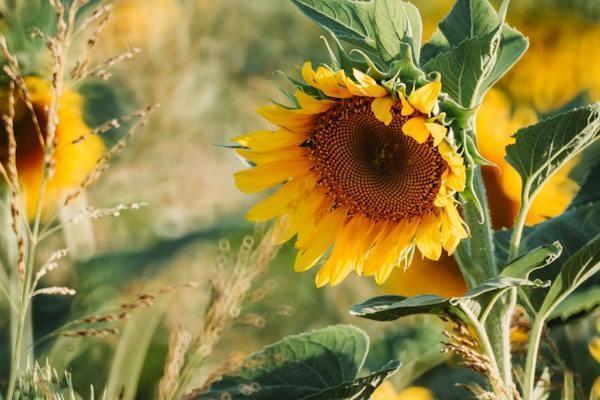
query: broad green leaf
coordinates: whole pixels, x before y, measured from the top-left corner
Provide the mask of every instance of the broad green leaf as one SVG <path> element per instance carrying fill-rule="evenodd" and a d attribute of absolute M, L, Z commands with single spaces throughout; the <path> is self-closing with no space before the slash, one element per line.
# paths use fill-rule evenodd
<path fill-rule="evenodd" d="M 569 295 L 585 282 L 600 271 L 600 234 L 599 234 L 564 263 L 559 274 L 552 284 L 548 292 L 540 309 L 540 314 L 552 313 L 555 308 Z"/>
<path fill-rule="evenodd" d="M 488 280 L 482 283 L 477 287 L 467 292 L 464 297 L 446 298 L 435 295 L 421 295 L 407 298 L 402 296 L 382 296 L 373 298 L 363 303 L 356 305 L 351 308 L 350 314 L 361 317 L 381 321 L 385 321 L 394 320 L 404 316 L 419 314 L 442 314 L 447 310 L 463 302 L 472 301 L 476 301 L 485 296 L 486 298 L 506 289 L 513 287 L 527 286 L 542 287 L 546 284 L 540 281 L 532 281 L 524 279 L 501 277 L 498 277 Z"/>
<path fill-rule="evenodd" d="M 552 243 L 554 244 L 542 246 L 532 250 L 524 255 L 513 261 L 502 270 L 501 276 L 525 279 L 528 279 L 531 272 L 545 267 L 557 259 L 560 255 L 562 251 L 562 247 L 559 242 Z"/>
<path fill-rule="evenodd" d="M 402 52 L 401 44 L 404 43 L 411 46 L 414 62 L 418 63 L 419 58 L 422 28 L 422 21 L 418 10 L 414 5 L 404 1 L 392 0 L 375 0 L 374 7 L 374 22 L 378 49 L 381 56 L 384 61 L 390 61 L 398 57 Z"/>
<path fill-rule="evenodd" d="M 582 314 L 586 314 L 600 306 L 600 286 L 597 285 L 575 292 L 558 305 L 549 318 L 551 320 L 559 319 L 564 322 L 575 316 Z"/>
<path fill-rule="evenodd" d="M 341 0 L 291 0 L 300 10 L 319 24 L 333 32 L 337 37 L 347 42 L 363 48 L 367 48 L 376 49 L 376 35 L 373 20 L 374 5 L 371 1 Z"/>
<path fill-rule="evenodd" d="M 434 316 L 421 316 L 405 323 L 393 325 L 393 329 L 385 332 L 383 337 L 375 342 L 371 347 L 365 366 L 370 370 L 383 364 L 391 358 L 402 361 L 402 367 L 394 377 L 394 382 L 400 387 L 408 386 L 424 374 L 449 359 L 449 354 L 441 352 L 444 338 L 441 332 L 444 327 L 444 323 Z"/>
<path fill-rule="evenodd" d="M 517 31 L 506 26 L 500 35 L 499 28 L 478 36 L 467 39 L 451 49 L 438 55 L 426 63 L 424 67 L 427 72 L 438 71 L 442 77 L 443 89 L 460 105 L 467 108 L 473 108 L 480 103 L 486 91 L 505 73 L 509 70 L 525 51 L 527 47 L 527 40 Z"/>
<path fill-rule="evenodd" d="M 506 147 L 507 159 L 520 175 L 523 183 L 522 194 L 522 201 L 531 202 L 542 186 L 558 169 L 584 149 L 598 139 L 600 132 L 600 102 L 596 104 L 570 111 L 541 121 L 534 125 L 521 129 L 515 134 L 516 142 Z"/>
<path fill-rule="evenodd" d="M 496 12 L 488 0 L 458 0 L 455 4 L 450 12 L 439 24 L 439 30 L 445 37 L 451 47 L 457 46 L 464 41 L 488 33 L 496 28 L 501 22 Z"/>
<path fill-rule="evenodd" d="M 590 169 L 580 189 L 575 197 L 569 205 L 568 210 L 573 210 L 581 206 L 589 205 L 591 203 L 600 201 L 600 162 L 596 162 Z"/>
<path fill-rule="evenodd" d="M 341 399 L 364 400 L 369 400 L 376 389 L 380 385 L 392 375 L 397 372 L 401 365 L 398 361 L 391 361 L 381 369 L 365 377 L 359 378 L 353 381 L 344 383 L 316 394 L 303 397 L 302 400 L 326 400 Z"/>
<path fill-rule="evenodd" d="M 301 399 L 317 395 L 325 391 L 354 380 L 363 365 L 368 351 L 369 341 L 364 332 L 350 325 L 337 325 L 307 333 L 287 337 L 249 356 L 239 371 L 212 386 L 210 390 L 198 396 L 197 399 L 220 399 L 222 394 L 228 393 L 231 399 L 281 399 L 288 398 Z"/>

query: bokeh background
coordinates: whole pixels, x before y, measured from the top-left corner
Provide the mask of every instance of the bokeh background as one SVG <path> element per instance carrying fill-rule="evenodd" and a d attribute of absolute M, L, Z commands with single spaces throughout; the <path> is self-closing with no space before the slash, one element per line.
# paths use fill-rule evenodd
<path fill-rule="evenodd" d="M 85 392 L 91 383 L 99 390 L 118 381 L 128 386 L 125 398 L 153 399 L 167 350 L 169 331 L 180 325 L 191 331 L 199 329 L 208 298 L 207 282 L 214 274 L 219 240 L 229 240 L 233 254 L 244 236 L 257 230 L 242 217 L 256 198 L 236 191 L 232 174 L 244 167 L 233 151 L 224 147 L 236 135 L 268 126 L 253 111 L 272 99 L 283 100 L 277 86 L 284 83 L 277 70 L 296 76 L 304 60 L 326 61 L 322 32 L 287 0 L 115 0 L 113 13 L 94 51 L 94 59 L 101 60 L 135 46 L 142 51 L 133 59 L 119 64 L 108 84 L 91 81 L 76 88 L 85 95 L 85 118 L 90 126 L 150 104 L 161 103 L 158 110 L 83 201 L 96 207 L 110 207 L 121 203 L 146 202 L 148 206 L 111 218 L 75 225 L 47 245 L 47 254 L 66 243 L 74 249 L 69 265 L 50 277 L 48 284 L 73 286 L 79 293 L 74 299 L 45 298 L 34 303 L 35 336 L 40 337 L 71 319 L 150 290 L 176 283 L 196 281 L 200 288 L 180 291 L 151 310 L 142 311 L 128 323 L 120 335 L 101 339 L 60 339 L 41 343 L 36 351 L 50 359 L 55 368 L 71 368 L 75 385 Z M 484 156 L 498 165 L 485 170 L 495 227 L 510 227 L 518 207 L 519 181 L 503 158 L 512 132 L 562 108 L 600 99 L 600 7 L 595 0 L 518 0 L 509 9 L 509 21 L 530 37 L 530 51 L 484 100 L 477 124 L 480 150 Z M 370 362 L 397 357 L 406 362 L 409 370 L 394 382 L 398 390 L 415 378 L 420 385 L 438 387 L 437 397 L 448 400 L 442 388 L 455 382 L 456 375 L 422 372 L 424 366 L 445 362 L 439 355 L 438 320 L 419 318 L 380 324 L 367 323 L 347 315 L 348 306 L 375 295 L 386 293 L 458 295 L 466 290 L 454 263 L 449 257 L 436 262 L 417 260 L 408 271 L 397 270 L 387 284 L 381 287 L 366 279 L 349 278 L 336 288 L 315 289 L 313 271 L 300 274 L 292 272 L 293 245 L 285 244 L 259 286 L 264 293 L 260 300 L 247 306 L 239 323 L 224 337 L 213 359 L 235 352 L 248 353 L 289 334 L 343 322 L 355 324 L 367 330 L 377 347 Z M 556 176 L 534 206 L 527 222 L 536 223 L 561 212 L 568 204 L 592 157 L 585 155 Z M 453 4 L 447 0 L 415 0 L 424 18 L 424 41 Z M 583 349 L 592 331 L 590 320 L 577 320 L 565 328 L 566 334 L 578 335 Z M 585 349 L 580 357 L 593 368 L 593 361 Z M 7 332 L 5 314 L 0 314 L 0 329 Z M 6 377 L 6 364 L 0 365 L 0 372 Z M 455 374 L 469 373 L 455 366 Z M 108 135 L 107 145 L 117 139 Z"/>

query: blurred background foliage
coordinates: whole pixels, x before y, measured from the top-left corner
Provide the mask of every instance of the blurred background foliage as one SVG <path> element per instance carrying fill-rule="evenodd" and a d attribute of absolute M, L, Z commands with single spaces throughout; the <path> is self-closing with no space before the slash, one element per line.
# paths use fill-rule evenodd
<path fill-rule="evenodd" d="M 273 71 L 282 70 L 295 76 L 305 59 L 325 60 L 326 52 L 320 36 L 324 34 L 286 0 L 114 0 L 113 16 L 102 33 L 93 57 L 99 61 L 134 47 L 142 51 L 133 59 L 119 64 L 110 81 L 89 81 L 76 87 L 86 97 L 85 116 L 88 126 L 96 126 L 109 119 L 156 102 L 162 107 L 112 166 L 108 174 L 87 195 L 87 203 L 100 207 L 143 201 L 149 206 L 117 217 L 94 221 L 93 230 L 80 223 L 47 245 L 46 254 L 62 246 L 87 246 L 85 252 L 76 252 L 69 268 L 63 268 L 50 276 L 48 286 L 68 284 L 79 291 L 75 299 L 37 298 L 34 304 L 34 333 L 37 339 L 72 319 L 130 299 L 137 294 L 179 282 L 198 281 L 200 289 L 180 291 L 131 319 L 120 335 L 101 339 L 64 338 L 41 342 L 35 352 L 49 358 L 54 367 L 71 369 L 75 388 L 86 394 L 90 383 L 99 389 L 122 384 L 127 388 L 124 399 L 153 399 L 167 350 L 169 330 L 181 325 L 193 332 L 198 329 L 209 297 L 206 282 L 214 275 L 217 241 L 229 239 L 233 253 L 243 237 L 256 229 L 242 217 L 254 200 L 234 190 L 232 173 L 243 167 L 232 151 L 221 148 L 235 135 L 266 126 L 253 110 L 271 99 L 283 100 L 276 86 L 284 81 Z M 384 287 L 377 287 L 370 280 L 348 279 L 337 288 L 315 289 L 313 272 L 294 274 L 291 259 L 293 248 L 285 244 L 259 288 L 262 296 L 244 310 L 246 316 L 224 339 L 214 360 L 233 352 L 249 353 L 286 335 L 341 322 L 356 324 L 368 332 L 374 343 L 368 365 L 375 367 L 396 356 L 405 366 L 393 380 L 398 389 L 413 383 L 433 388 L 437 397 L 446 400 L 463 399 L 466 392 L 450 391 L 460 374 L 470 374 L 439 353 L 439 321 L 429 318 L 404 319 L 399 323 L 371 324 L 346 314 L 350 305 L 383 292 L 409 295 L 428 293 L 460 295 L 466 288 L 452 259 L 444 257 L 439 263 L 417 260 L 408 271 L 398 270 Z M 500 167 L 490 167 L 485 171 L 495 227 L 510 227 L 518 208 L 519 182 L 502 157 L 513 131 L 569 104 L 583 104 L 600 98 L 600 7 L 596 0 L 521 0 L 511 5 L 510 22 L 530 38 L 530 51 L 484 100 L 477 125 L 481 153 Z M 34 26 L 49 30 L 51 18 L 40 0 L 19 0 L 22 18 L 16 24 L 8 17 L 2 25 L 27 74 L 47 74 L 39 44 L 28 38 L 27 30 Z M 529 223 L 537 223 L 564 210 L 593 158 L 585 155 L 555 177 L 528 216 Z M 585 384 L 600 371 L 587 350 L 587 341 L 595 334 L 591 317 L 564 323 L 555 333 L 559 341 L 567 335 L 578 338 L 568 352 L 573 367 L 586 365 Z M 428 38 L 451 5 L 449 0 L 416 0 L 424 19 L 424 39 Z M 0 321 L 2 336 L 1 356 L 8 361 L 7 305 L 3 305 Z M 116 142 L 119 133 L 104 137 L 108 144 Z M 6 377 L 8 363 L 1 362 L 0 376 Z M 12 2 L 6 1 L 0 5 L 3 15 Z"/>

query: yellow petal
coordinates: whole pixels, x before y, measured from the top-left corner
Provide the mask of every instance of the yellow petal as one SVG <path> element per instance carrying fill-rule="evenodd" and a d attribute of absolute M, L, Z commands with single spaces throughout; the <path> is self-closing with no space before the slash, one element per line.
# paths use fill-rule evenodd
<path fill-rule="evenodd" d="M 318 272 L 316 276 L 315 283 L 317 288 L 320 288 L 326 285 L 329 281 L 330 272 L 329 269 L 322 267 Z"/>
<path fill-rule="evenodd" d="M 386 89 L 378 84 L 372 77 L 354 68 L 353 74 L 356 79 L 360 84 L 364 95 L 371 97 L 384 97 L 388 96 Z"/>
<path fill-rule="evenodd" d="M 394 103 L 393 99 L 390 97 L 380 97 L 373 100 L 371 108 L 375 116 L 379 121 L 383 122 L 386 126 L 391 124 L 393 117 L 391 110 Z"/>
<path fill-rule="evenodd" d="M 241 171 L 234 174 L 236 185 L 238 189 L 245 193 L 254 193 L 262 191 L 281 183 L 292 177 L 298 177 L 305 176 L 310 170 L 310 164 L 308 160 L 304 159 L 292 160 L 280 160 L 256 166 L 256 167 Z"/>
<path fill-rule="evenodd" d="M 302 198 L 298 198 L 296 203 L 288 214 L 289 218 L 289 223 L 288 228 L 283 237 L 281 243 L 288 241 L 300 231 L 311 228 L 312 217 L 321 204 L 325 199 L 322 195 L 320 190 L 314 190 L 307 193 L 305 192 Z"/>
<path fill-rule="evenodd" d="M 329 100 L 323 100 L 317 99 L 300 90 L 295 91 L 295 96 L 301 108 L 298 112 L 304 114 L 317 114 L 322 113 L 328 110 L 336 102 Z"/>
<path fill-rule="evenodd" d="M 292 146 L 298 146 L 308 139 L 308 135 L 300 133 L 294 133 L 285 129 L 280 129 L 275 132 L 266 130 L 257 131 L 233 138 L 232 140 L 240 145 L 254 150 L 263 151 L 267 151 Z"/>
<path fill-rule="evenodd" d="M 278 126 L 286 128 L 292 131 L 301 132 L 309 130 L 312 126 L 314 115 L 304 115 L 294 111 L 296 110 L 287 109 L 281 106 L 273 104 L 273 105 L 264 106 L 258 109 L 257 113 L 270 122 Z"/>
<path fill-rule="evenodd" d="M 306 242 L 305 247 L 298 252 L 295 262 L 295 271 L 304 271 L 314 266 L 334 241 L 343 225 L 347 215 L 347 209 L 338 208 L 328 213 L 318 222 L 313 236 Z"/>
<path fill-rule="evenodd" d="M 421 219 L 417 233 L 415 242 L 420 252 L 426 257 L 432 260 L 437 260 L 440 258 L 442 249 L 440 226 L 440 221 L 437 216 L 432 213 L 425 216 Z"/>
<path fill-rule="evenodd" d="M 414 109 L 409 103 L 406 98 L 401 92 L 399 95 L 401 102 L 402 106 L 401 113 L 402 116 L 408 116 L 413 114 L 415 110 Z"/>
<path fill-rule="evenodd" d="M 385 381 L 373 392 L 372 396 L 372 400 L 397 400 L 397 394 L 391 382 Z"/>
<path fill-rule="evenodd" d="M 407 121 L 403 124 L 402 129 L 403 133 L 408 136 L 413 138 L 415 140 L 420 144 L 425 143 L 429 137 L 430 133 L 425 124 L 425 117 L 413 117 Z"/>
<path fill-rule="evenodd" d="M 438 79 L 416 90 L 411 93 L 408 99 L 409 103 L 415 108 L 425 114 L 430 115 L 437 101 L 437 98 L 441 91 L 442 85 Z"/>
<path fill-rule="evenodd" d="M 317 88 L 317 86 L 315 78 L 315 73 L 312 67 L 312 62 L 308 61 L 303 64 L 303 66 L 301 72 L 304 80 L 307 84 L 313 87 Z"/>
<path fill-rule="evenodd" d="M 434 141 L 434 145 L 436 146 L 445 138 L 448 129 L 444 126 L 436 123 L 425 123 L 425 125 L 433 137 Z"/>
<path fill-rule="evenodd" d="M 306 155 L 306 149 L 297 146 L 284 148 L 271 151 L 256 151 L 245 149 L 237 149 L 235 152 L 245 159 L 255 164 L 263 164 L 279 160 L 289 160 L 300 159 Z"/>
<path fill-rule="evenodd" d="M 306 190 L 310 190 L 315 183 L 313 178 L 306 178 L 304 179 L 292 179 L 276 192 L 255 205 L 246 215 L 246 219 L 255 222 L 263 222 L 282 215 L 289 209 L 291 203 L 297 200 L 301 194 Z"/>

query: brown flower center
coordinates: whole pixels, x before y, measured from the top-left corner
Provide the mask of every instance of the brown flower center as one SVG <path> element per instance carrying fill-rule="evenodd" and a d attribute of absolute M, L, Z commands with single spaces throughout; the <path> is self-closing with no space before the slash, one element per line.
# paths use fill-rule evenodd
<path fill-rule="evenodd" d="M 40 137 L 31 114 L 28 110 L 24 110 L 22 114 L 15 117 L 13 129 L 17 146 L 16 151 L 17 168 L 21 171 L 28 168 L 40 168 L 43 157 L 43 148 L 40 142 Z M 0 128 L 0 162 L 5 165 L 8 160 L 8 135 L 3 125 Z M 35 115 L 41 131 L 43 140 L 45 140 L 46 114 L 43 108 L 43 105 L 33 104 Z"/>
<path fill-rule="evenodd" d="M 314 130 L 305 145 L 309 150 L 309 156 L 313 162 L 315 171 L 320 177 L 320 182 L 334 199 L 337 206 L 346 206 L 351 214 L 361 214 L 373 220 L 399 220 L 421 215 L 433 209 L 435 199 L 440 187 L 441 177 L 447 166 L 434 145 L 431 138 L 422 145 L 402 132 L 402 127 L 409 117 L 401 116 L 399 109 L 392 108 L 393 122 L 387 127 L 376 118 L 371 109 L 372 98 L 356 98 L 348 100 L 344 100 L 319 117 Z"/>

